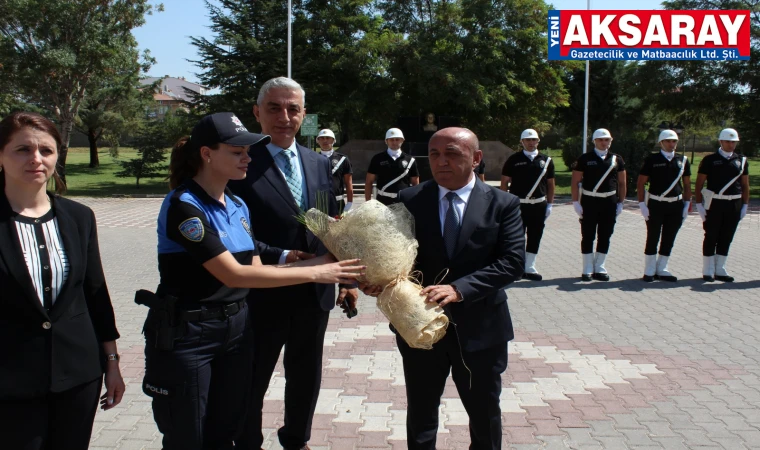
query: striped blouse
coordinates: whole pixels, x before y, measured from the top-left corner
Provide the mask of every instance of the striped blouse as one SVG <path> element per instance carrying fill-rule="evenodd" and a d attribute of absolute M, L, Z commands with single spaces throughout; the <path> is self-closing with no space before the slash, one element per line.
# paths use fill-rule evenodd
<path fill-rule="evenodd" d="M 52 209 L 48 213 L 38 218 L 32 218 L 20 215 L 15 216 L 16 228 L 24 258 L 35 290 L 42 304 L 47 310 L 51 309 L 67 278 L 69 270 L 69 265 L 58 228 L 58 224 Z"/>

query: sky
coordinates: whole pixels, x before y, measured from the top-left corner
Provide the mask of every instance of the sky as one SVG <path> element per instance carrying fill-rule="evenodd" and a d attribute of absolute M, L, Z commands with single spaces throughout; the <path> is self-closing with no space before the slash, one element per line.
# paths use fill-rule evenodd
<path fill-rule="evenodd" d="M 198 78 L 195 74 L 199 69 L 188 60 L 198 59 L 196 48 L 190 43 L 190 37 L 205 37 L 212 40 L 213 35 L 209 29 L 210 23 L 208 11 L 203 0 L 159 0 L 164 6 L 164 12 L 147 16 L 145 25 L 133 31 L 141 50 L 148 48 L 157 62 L 149 72 L 150 76 L 162 77 L 166 75 L 177 77 L 185 77 L 189 81 L 198 82 Z M 554 0 L 549 2 L 558 10 L 586 9 L 587 4 L 586 0 Z M 620 0 L 591 0 L 591 9 L 601 10 L 608 9 L 619 9 Z M 662 9 L 661 0 L 637 0 L 635 9 Z"/>

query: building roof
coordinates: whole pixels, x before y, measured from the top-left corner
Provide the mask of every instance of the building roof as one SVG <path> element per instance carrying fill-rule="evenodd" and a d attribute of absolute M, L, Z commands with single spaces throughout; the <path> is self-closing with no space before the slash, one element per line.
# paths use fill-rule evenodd
<path fill-rule="evenodd" d="M 143 85 L 150 85 L 160 80 L 160 93 L 167 95 L 175 99 L 186 101 L 192 101 L 192 93 L 205 95 L 209 89 L 199 84 L 187 81 L 184 77 L 172 77 L 166 76 L 164 77 L 146 77 L 139 82 Z"/>

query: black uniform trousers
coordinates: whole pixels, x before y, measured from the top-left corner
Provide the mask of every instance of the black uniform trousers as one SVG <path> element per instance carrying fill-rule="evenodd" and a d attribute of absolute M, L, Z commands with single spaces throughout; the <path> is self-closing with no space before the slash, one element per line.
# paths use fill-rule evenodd
<path fill-rule="evenodd" d="M 280 443 L 285 449 L 300 448 L 310 440 L 313 415 L 316 408 L 321 382 L 324 338 L 330 313 L 322 310 L 318 305 L 307 307 L 287 307 L 286 303 L 270 303 L 260 302 L 253 309 L 254 357 L 253 389 L 245 433 L 236 441 L 237 448 L 255 450 L 261 449 L 264 438 L 262 432 L 262 412 L 264 399 L 277 361 L 284 345 L 285 349 L 283 360 L 286 384 L 285 389 L 285 407 L 284 426 L 277 431 Z"/>
<path fill-rule="evenodd" d="M 455 326 L 451 326 L 445 336 L 429 350 L 415 349 L 408 346 L 397 333 L 396 341 L 402 356 L 408 404 L 407 411 L 407 445 L 410 450 L 435 450 L 439 407 L 446 380 L 451 372 L 461 400 L 469 416 L 470 422 L 469 426 L 472 444 L 469 448 L 473 450 L 487 450 L 500 449 L 502 441 L 502 426 L 499 399 L 502 388 L 501 374 L 506 370 L 508 361 L 507 342 L 500 346 L 474 352 L 462 352 L 457 337 Z"/>
<path fill-rule="evenodd" d="M 703 223 L 705 234 L 703 244 L 703 255 L 706 256 L 720 255 L 727 256 L 730 245 L 733 239 L 740 220 L 742 203 L 741 199 L 731 200 L 721 200 L 713 199 L 709 210 L 707 210 L 706 219 Z"/>
<path fill-rule="evenodd" d="M 155 422 L 163 437 L 163 450 L 221 450 L 234 449 L 233 440 L 241 431 L 249 398 L 252 357 L 251 329 L 247 308 L 243 306 L 238 312 L 230 317 L 187 322 L 187 335 L 176 341 L 173 350 L 160 350 L 155 347 L 155 337 L 150 331 L 151 311 L 146 321 L 145 376 L 142 391 L 153 398 L 152 404 Z"/>
<path fill-rule="evenodd" d="M 529 253 L 537 254 L 538 252 L 545 226 L 547 202 L 533 204 L 521 203 L 520 207 L 523 224 L 523 229 L 527 236 L 527 242 L 525 251 Z"/>
<path fill-rule="evenodd" d="M 581 250 L 582 254 L 586 254 L 593 253 L 593 248 L 594 240 L 597 239 L 596 250 L 597 253 L 607 254 L 609 250 L 611 237 L 614 231 L 616 220 L 617 196 L 613 195 L 605 198 L 583 195 L 580 202 L 583 209 L 583 217 L 580 221 L 582 238 L 581 243 Z"/>
<path fill-rule="evenodd" d="M 22 450 L 85 450 L 89 448 L 89 443 L 102 385 L 102 376 L 92 381 L 61 392 L 52 392 L 39 398 L 15 400 L 0 400 L 0 447 L 5 449 Z"/>
<path fill-rule="evenodd" d="M 683 223 L 683 214 L 684 202 L 680 200 L 672 202 L 661 202 L 650 198 L 647 205 L 650 213 L 649 218 L 646 222 L 647 234 L 645 249 L 645 255 L 656 255 L 658 252 L 658 241 L 659 243 L 659 254 L 663 256 L 670 256 L 677 234 Z"/>

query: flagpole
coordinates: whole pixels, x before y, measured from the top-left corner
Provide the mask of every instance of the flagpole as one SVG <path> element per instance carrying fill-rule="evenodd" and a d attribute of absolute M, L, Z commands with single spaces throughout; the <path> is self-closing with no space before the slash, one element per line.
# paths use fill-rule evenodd
<path fill-rule="evenodd" d="M 292 52 L 292 0 L 288 0 L 288 8 L 287 41 L 287 77 L 292 78 L 291 64 Z"/>
<path fill-rule="evenodd" d="M 583 151 L 584 155 L 587 151 L 588 137 L 588 115 L 589 91 L 590 69 L 590 61 L 586 59 L 585 74 L 584 109 L 583 143 Z M 590 10 L 590 0 L 587 0 L 587 10 Z"/>

